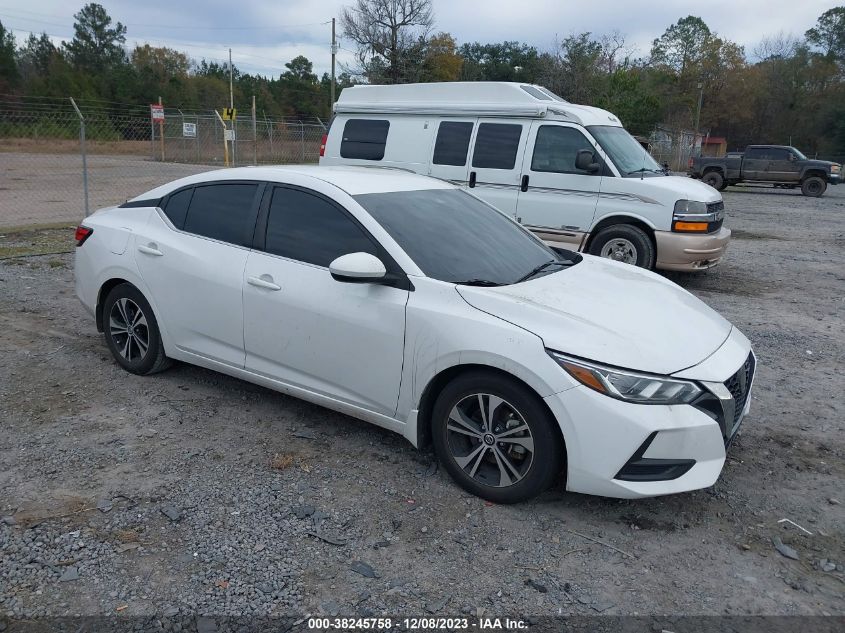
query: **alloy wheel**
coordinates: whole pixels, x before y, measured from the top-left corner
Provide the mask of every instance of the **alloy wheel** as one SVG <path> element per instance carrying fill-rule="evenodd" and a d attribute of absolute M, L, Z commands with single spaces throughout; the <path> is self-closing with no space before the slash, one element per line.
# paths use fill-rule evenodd
<path fill-rule="evenodd" d="M 446 427 L 446 444 L 456 464 L 468 475 L 481 484 L 494 487 L 512 486 L 524 478 L 532 466 L 534 455 L 534 439 L 529 426 L 520 412 L 507 401 L 495 395 L 478 393 L 464 397 L 451 410 Z"/>
<path fill-rule="evenodd" d="M 112 306 L 109 317 L 109 331 L 116 348 L 123 358 L 129 362 L 140 361 L 146 356 L 149 345 L 150 334 L 147 319 L 140 307 L 130 299 L 124 297 L 118 299 Z"/>

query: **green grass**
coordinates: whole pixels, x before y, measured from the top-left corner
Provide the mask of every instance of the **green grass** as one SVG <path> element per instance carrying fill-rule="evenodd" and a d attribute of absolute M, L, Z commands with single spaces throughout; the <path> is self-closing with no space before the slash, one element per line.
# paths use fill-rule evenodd
<path fill-rule="evenodd" d="M 40 225 L 0 229 L 0 260 L 6 260 L 37 255 L 72 252 L 75 245 L 74 236 L 75 226 L 64 224 L 54 224 L 52 225 Z M 51 261 L 50 265 L 54 267 L 62 263 L 55 264 Z"/>

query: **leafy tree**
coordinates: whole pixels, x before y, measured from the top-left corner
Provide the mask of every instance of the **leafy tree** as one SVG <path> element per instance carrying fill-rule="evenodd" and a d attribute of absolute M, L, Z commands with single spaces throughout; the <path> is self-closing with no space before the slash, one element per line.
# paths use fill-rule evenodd
<path fill-rule="evenodd" d="M 463 44 L 459 49 L 459 53 L 464 60 L 461 76 L 461 80 L 472 81 L 524 81 L 530 83 L 535 83 L 541 74 L 543 66 L 539 53 L 535 47 L 514 41 L 484 44 L 477 42 Z"/>
<path fill-rule="evenodd" d="M 700 64 L 707 46 L 713 35 L 708 27 L 701 18 L 693 16 L 687 16 L 668 28 L 662 36 L 653 41 L 651 53 L 651 61 L 653 65 L 667 67 L 682 75 L 692 66 Z"/>
<path fill-rule="evenodd" d="M 420 77 L 420 81 L 455 81 L 460 79 L 463 62 L 462 57 L 458 54 L 456 41 L 449 33 L 441 32 L 431 37 L 425 44 L 425 50 Z"/>
<path fill-rule="evenodd" d="M 58 50 L 45 32 L 38 36 L 31 32 L 24 44 L 18 51 L 18 63 L 25 81 L 30 81 L 39 76 L 43 76 L 47 74 L 51 61 L 54 56 L 59 54 Z"/>
<path fill-rule="evenodd" d="M 79 69 L 97 73 L 102 73 L 124 62 L 126 56 L 123 48 L 127 28 L 119 22 L 112 26 L 112 20 L 102 5 L 91 3 L 86 5 L 75 15 L 74 36 L 70 43 L 65 43 L 65 47 L 73 64 Z"/>
<path fill-rule="evenodd" d="M 5 92 L 18 83 L 19 77 L 15 54 L 16 46 L 14 35 L 2 25 L 0 21 L 0 92 Z"/>
<path fill-rule="evenodd" d="M 821 49 L 826 57 L 845 62 L 845 5 L 825 11 L 817 20 L 816 26 L 806 31 L 805 36 L 810 44 Z"/>
<path fill-rule="evenodd" d="M 412 51 L 419 46 L 419 38 L 425 39 L 434 22 L 431 0 L 357 0 L 353 6 L 343 8 L 340 20 L 343 35 L 354 42 L 358 48 L 359 72 L 373 82 L 403 83 L 417 62 L 412 55 Z"/>

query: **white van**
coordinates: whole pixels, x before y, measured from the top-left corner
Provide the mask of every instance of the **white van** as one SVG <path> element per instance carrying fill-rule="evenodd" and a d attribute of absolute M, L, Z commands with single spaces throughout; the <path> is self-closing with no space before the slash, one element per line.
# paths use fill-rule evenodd
<path fill-rule="evenodd" d="M 321 148 L 320 165 L 364 165 L 400 168 L 457 183 L 516 219 L 547 242 L 650 268 L 691 271 L 706 269 L 717 264 L 725 252 L 731 232 L 723 227 L 724 207 L 720 192 L 691 178 L 666 176 L 660 166 L 622 126 L 618 118 L 605 110 L 569 103 L 540 86 L 506 82 L 454 82 L 420 84 L 355 86 L 343 90 L 335 106 L 335 116 Z"/>

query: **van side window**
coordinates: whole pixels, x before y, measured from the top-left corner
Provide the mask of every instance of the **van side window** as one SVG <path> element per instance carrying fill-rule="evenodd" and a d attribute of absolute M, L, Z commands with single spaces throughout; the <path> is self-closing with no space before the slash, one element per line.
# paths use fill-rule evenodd
<path fill-rule="evenodd" d="M 356 119 L 348 119 L 345 124 L 341 141 L 340 154 L 342 158 L 372 160 L 377 161 L 383 159 L 390 122 L 386 120 Z"/>
<path fill-rule="evenodd" d="M 476 138 L 472 162 L 472 167 L 496 169 L 513 169 L 515 164 L 523 125 L 514 124 L 481 123 Z"/>
<path fill-rule="evenodd" d="M 595 151 L 593 146 L 582 133 L 574 128 L 548 125 L 542 125 L 537 131 L 531 165 L 531 171 L 591 175 L 599 175 L 599 172 L 592 173 L 578 169 L 574 166 L 578 150 L 585 150 Z"/>
<path fill-rule="evenodd" d="M 473 127 L 473 122 L 453 122 L 445 121 L 440 123 L 435 144 L 433 159 L 434 164 L 443 165 L 462 166 L 466 165 L 468 150 Z"/>

